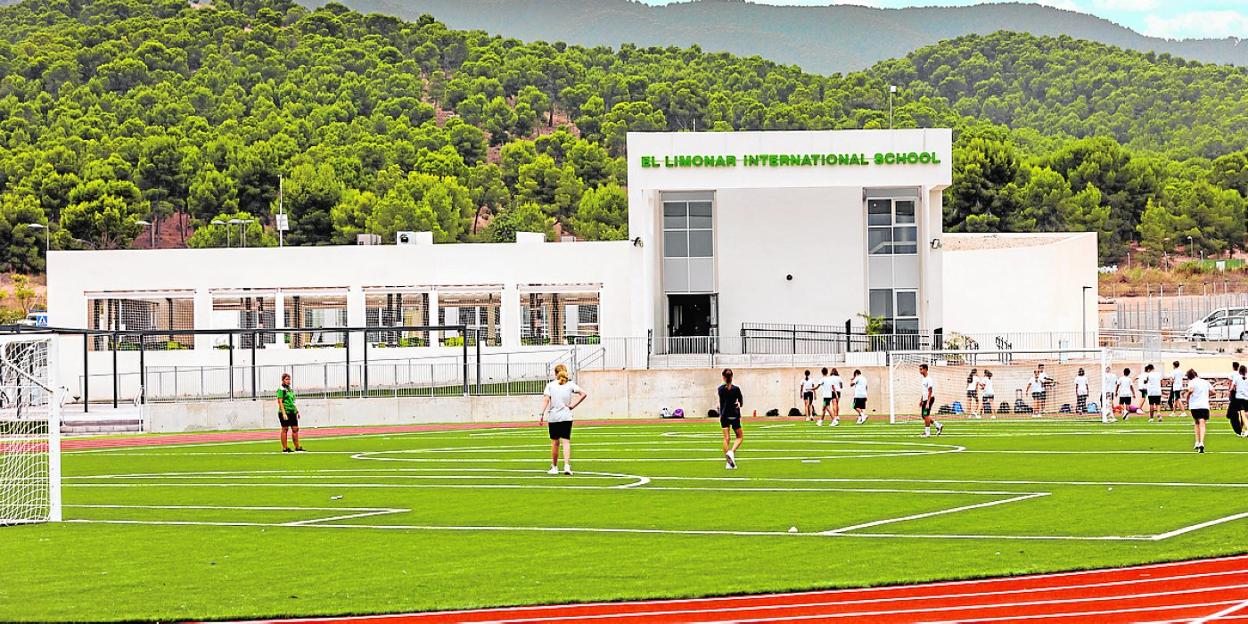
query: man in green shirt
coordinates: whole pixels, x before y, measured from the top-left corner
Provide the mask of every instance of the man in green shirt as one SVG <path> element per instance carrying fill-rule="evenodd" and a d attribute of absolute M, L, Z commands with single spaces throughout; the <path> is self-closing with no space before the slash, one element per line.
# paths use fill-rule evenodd
<path fill-rule="evenodd" d="M 276 392 L 279 414 L 279 422 L 282 428 L 281 435 L 282 452 L 287 453 L 293 452 L 288 445 L 288 432 L 292 434 L 295 447 L 294 451 L 303 452 L 304 450 L 299 441 L 298 411 L 295 402 L 296 395 L 291 388 L 291 376 L 284 373 L 281 380 L 282 386 Z"/>

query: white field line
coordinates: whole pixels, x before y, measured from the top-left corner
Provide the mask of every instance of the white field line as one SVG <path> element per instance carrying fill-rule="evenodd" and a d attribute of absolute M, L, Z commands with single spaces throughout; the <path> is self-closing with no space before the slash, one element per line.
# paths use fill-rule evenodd
<path fill-rule="evenodd" d="M 1157 606 L 1067 613 L 1061 613 L 1026 615 L 1011 615 L 995 617 L 972 618 L 944 621 L 928 621 L 923 624 L 962 624 L 1000 622 L 1009 622 L 1023 620 L 1036 620 L 1066 618 L 1117 615 L 1129 613 L 1140 613 L 1213 607 L 1229 604 L 1234 601 L 1173 604 Z M 1176 621 L 1191 624 L 1198 622 L 1206 622 L 1212 620 L 1190 619 Z M 779 620 L 746 620 L 750 622 L 771 621 L 781 621 Z"/>
<path fill-rule="evenodd" d="M 297 507 L 285 506 L 229 506 L 207 505 L 142 505 L 120 504 L 68 504 L 64 507 L 85 508 L 130 509 L 171 509 L 194 510 L 240 510 L 271 511 L 333 511 L 338 512 L 345 511 L 362 512 L 395 511 L 391 508 L 359 507 L 311 507 L 301 506 Z"/>
<path fill-rule="evenodd" d="M 284 526 L 300 526 L 309 525 L 317 523 L 325 523 L 344 520 L 376 516 L 410 512 L 410 509 L 398 508 L 393 508 L 389 509 L 382 509 L 370 511 L 364 511 L 357 513 L 340 515 L 324 518 L 316 518 L 308 520 L 284 523 Z"/>
<path fill-rule="evenodd" d="M 193 448 L 256 444 L 273 444 L 277 439 L 277 430 L 273 430 L 273 437 L 264 439 L 228 441 L 196 442 L 108 447 L 84 449 L 65 450 L 64 454 L 93 454 L 131 451 L 144 448 Z M 458 430 L 444 430 L 396 432 L 390 433 L 370 433 L 348 434 L 328 436 L 308 436 L 306 440 L 340 440 L 418 436 L 436 437 L 440 435 L 444 435 L 453 440 L 463 440 L 462 432 L 473 431 L 468 429 Z M 173 434 L 177 435 L 190 435 L 188 434 Z"/>
<path fill-rule="evenodd" d="M 889 524 L 904 522 L 995 506 L 1034 499 L 1051 495 L 1047 492 L 1039 492 L 981 503 L 928 512 L 887 519 L 883 519 L 821 532 L 825 535 L 832 535 Z"/>
<path fill-rule="evenodd" d="M 1232 521 L 1248 518 L 1248 512 L 1241 512 L 1180 528 L 1153 536 L 1154 541 L 1159 541 L 1198 530 Z"/>
<path fill-rule="evenodd" d="M 1100 536 L 1054 535 L 1021 535 L 963 534 L 921 534 L 857 532 L 853 533 L 840 533 L 835 536 L 842 537 L 881 538 L 894 539 L 909 539 L 976 540 L 1035 541 L 1153 541 L 1153 536 L 1144 535 L 1140 536 L 1116 536 L 1112 535 Z"/>
<path fill-rule="evenodd" d="M 1248 583 L 1212 587 L 1142 593 L 1124 597 L 1120 595 L 1054 599 L 996 603 L 981 605 L 937 606 L 839 613 L 827 613 L 812 615 L 753 618 L 733 618 L 724 622 L 759 622 L 843 618 L 862 618 L 934 612 L 982 611 L 993 609 L 1063 605 L 1188 595 L 1248 588 Z M 585 621 L 592 620 L 607 620 L 623 618 L 713 614 L 727 614 L 764 610 L 751 606 L 660 610 L 645 612 L 631 612 L 533 618 L 512 618 L 478 621 L 477 624 L 515 624 L 569 620 Z M 1228 602 L 1217 602 L 1163 607 L 1135 608 L 1139 610 L 1152 611 L 1170 608 L 1198 607 L 1224 605 Z M 1000 619 L 1022 619 L 1030 616 L 976 619 L 958 618 L 956 622 L 994 621 Z M 1032 616 L 1038 618 L 1065 617 L 1082 614 L 1057 613 Z M 1129 609 L 1093 612 L 1097 614 L 1103 614 L 1134 611 Z M 792 605 L 797 608 L 821 606 L 820 605 Z M 948 596 L 932 596 L 933 599 L 942 599 Z"/>
<path fill-rule="evenodd" d="M 1248 601 L 1243 601 L 1214 613 L 1191 621 L 1191 624 L 1204 624 L 1215 621 L 1247 608 L 1248 608 Z"/>
<path fill-rule="evenodd" d="M 232 487 L 329 488 L 425 489 L 571 489 L 604 490 L 635 489 L 642 491 L 762 492 L 785 493 L 821 493 L 918 494 L 1013 496 L 1020 494 L 1034 495 L 1048 495 L 1049 493 L 1026 493 L 1003 491 L 969 490 L 862 488 L 798 488 L 776 487 L 687 487 L 645 486 L 645 481 L 610 486 L 600 485 L 552 485 L 471 483 L 467 484 L 433 483 L 360 483 L 356 482 L 340 483 L 331 482 L 301 483 L 280 482 L 268 483 L 252 483 L 242 482 L 228 483 L 188 481 L 168 483 L 155 482 L 150 483 L 128 481 L 93 483 L 73 483 L 72 488 L 137 488 L 141 487 L 156 488 Z M 550 481 L 572 480 L 568 477 L 552 477 Z"/>

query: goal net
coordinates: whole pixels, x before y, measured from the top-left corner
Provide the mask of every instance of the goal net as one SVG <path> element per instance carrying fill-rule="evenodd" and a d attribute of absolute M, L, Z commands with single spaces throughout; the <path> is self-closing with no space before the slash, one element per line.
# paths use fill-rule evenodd
<path fill-rule="evenodd" d="M 1063 349 L 1036 351 L 970 351 L 966 350 L 893 352 L 889 354 L 887 397 L 891 423 L 920 419 L 922 388 L 920 367 L 926 363 L 935 398 L 931 412 L 934 417 L 948 419 L 1010 419 L 1043 417 L 1100 418 L 1105 405 L 1105 370 L 1109 360 L 1103 349 Z"/>
<path fill-rule="evenodd" d="M 0 526 L 61 520 L 60 481 L 60 395 L 52 382 L 54 374 L 49 362 L 52 344 L 49 336 L 24 336 L 20 334 L 0 334 Z"/>

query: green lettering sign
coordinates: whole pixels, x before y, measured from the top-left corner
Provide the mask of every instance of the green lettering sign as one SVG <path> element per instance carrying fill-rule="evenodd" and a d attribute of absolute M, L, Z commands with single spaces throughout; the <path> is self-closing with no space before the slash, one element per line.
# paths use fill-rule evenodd
<path fill-rule="evenodd" d="M 870 157 L 863 153 L 788 153 L 784 154 L 762 153 L 737 155 L 719 154 L 673 154 L 660 157 L 651 155 L 639 156 L 639 165 L 643 168 L 734 168 L 739 166 L 749 168 L 769 168 L 841 166 L 859 166 L 938 165 L 943 162 L 936 152 L 919 152 L 877 152 Z"/>

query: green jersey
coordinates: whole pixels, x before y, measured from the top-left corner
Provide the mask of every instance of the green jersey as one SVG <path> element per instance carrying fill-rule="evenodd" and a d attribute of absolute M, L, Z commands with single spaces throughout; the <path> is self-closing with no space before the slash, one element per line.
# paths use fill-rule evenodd
<path fill-rule="evenodd" d="M 284 387 L 277 390 L 276 395 L 286 413 L 291 414 L 298 412 L 295 405 L 296 394 L 288 388 Z"/>

